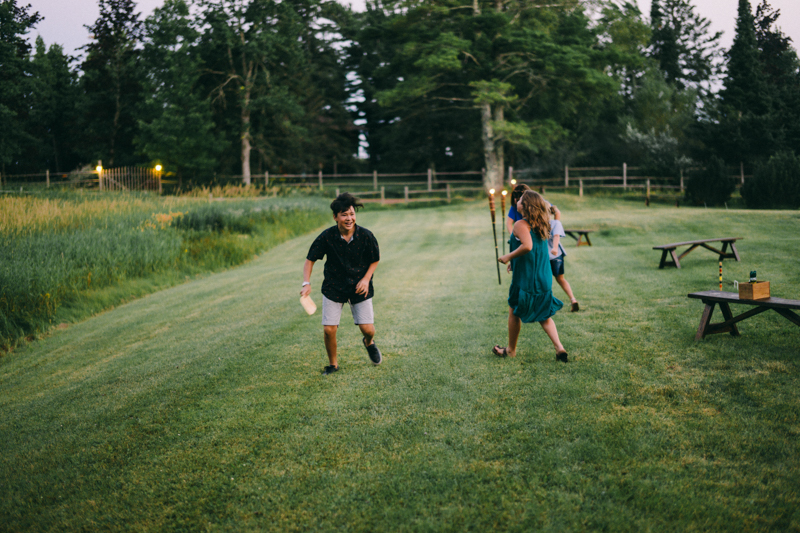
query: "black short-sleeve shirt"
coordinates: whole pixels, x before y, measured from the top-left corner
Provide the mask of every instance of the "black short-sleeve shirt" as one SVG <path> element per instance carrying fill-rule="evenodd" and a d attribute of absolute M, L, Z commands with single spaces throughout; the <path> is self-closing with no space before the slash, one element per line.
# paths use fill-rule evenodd
<path fill-rule="evenodd" d="M 365 276 L 371 264 L 379 261 L 380 257 L 378 242 L 370 231 L 357 225 L 350 243 L 342 238 L 337 225 L 329 228 L 321 233 L 312 244 L 306 258 L 311 261 L 317 261 L 327 256 L 324 268 L 324 279 L 321 290 L 322 294 L 330 300 L 340 303 L 350 302 L 355 304 L 373 297 L 374 291 L 371 279 L 367 296 L 356 294 L 355 290 L 357 283 Z"/>

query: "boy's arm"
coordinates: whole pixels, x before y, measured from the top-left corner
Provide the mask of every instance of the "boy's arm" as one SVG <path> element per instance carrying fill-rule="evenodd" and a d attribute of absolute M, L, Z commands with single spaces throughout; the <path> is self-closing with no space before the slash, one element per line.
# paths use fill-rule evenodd
<path fill-rule="evenodd" d="M 369 283 L 378 265 L 379 261 L 374 261 L 376 262 L 371 263 L 365 275 L 358 283 L 355 290 L 356 294 L 362 295 L 366 296 L 369 291 Z"/>
<path fill-rule="evenodd" d="M 555 220 L 561 220 L 561 213 L 559 209 L 554 205 L 551 204 L 551 208 L 552 207 Z"/>
<path fill-rule="evenodd" d="M 300 294 L 302 296 L 307 296 L 311 293 L 310 278 L 312 273 L 313 267 L 315 262 L 310 260 L 306 259 L 303 270 L 303 285 Z"/>
<path fill-rule="evenodd" d="M 553 247 L 550 251 L 550 254 L 555 257 L 559 255 L 559 249 L 560 235 L 553 235 Z"/>

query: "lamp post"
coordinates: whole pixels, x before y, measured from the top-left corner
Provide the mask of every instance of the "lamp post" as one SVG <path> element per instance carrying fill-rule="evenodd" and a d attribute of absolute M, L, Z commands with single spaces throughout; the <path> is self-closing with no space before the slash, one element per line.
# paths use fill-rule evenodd
<path fill-rule="evenodd" d="M 507 194 L 507 190 L 502 190 L 501 195 L 501 212 L 500 219 L 501 217 L 502 237 L 502 252 L 505 256 L 505 229 L 506 225 L 505 220 L 505 199 Z"/>
<path fill-rule="evenodd" d="M 161 172 L 163 167 L 159 164 L 158 163 L 155 167 L 156 174 L 157 176 L 158 186 L 158 190 L 159 194 L 162 194 L 162 189 Z"/>
<path fill-rule="evenodd" d="M 495 213 L 495 206 L 494 199 L 495 189 L 489 189 L 489 201 L 492 226 L 495 247 L 496 257 L 496 262 L 498 278 L 498 283 L 502 285 L 499 264 L 499 258 L 497 242 L 496 234 Z"/>

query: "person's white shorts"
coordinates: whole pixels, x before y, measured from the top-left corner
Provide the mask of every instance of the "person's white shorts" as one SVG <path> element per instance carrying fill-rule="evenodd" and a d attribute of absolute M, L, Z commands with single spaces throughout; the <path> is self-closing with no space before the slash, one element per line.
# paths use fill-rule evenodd
<path fill-rule="evenodd" d="M 330 300 L 323 295 L 322 302 L 322 326 L 337 326 L 339 325 L 344 304 Z M 356 304 L 350 303 L 351 312 L 354 320 L 354 325 L 370 324 L 374 324 L 374 316 L 372 300 L 371 298 Z"/>

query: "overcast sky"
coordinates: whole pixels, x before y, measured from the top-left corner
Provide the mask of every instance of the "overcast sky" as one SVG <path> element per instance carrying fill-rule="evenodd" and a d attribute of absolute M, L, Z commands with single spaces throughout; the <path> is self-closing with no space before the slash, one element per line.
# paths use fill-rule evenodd
<path fill-rule="evenodd" d="M 24 5 L 29 3 L 34 11 L 38 11 L 44 18 L 29 35 L 33 41 L 36 35 L 41 35 L 48 46 L 54 43 L 62 45 L 68 54 L 75 54 L 76 49 L 88 43 L 90 35 L 84 26 L 92 24 L 96 19 L 99 13 L 97 0 L 19 0 L 18 4 Z M 711 31 L 724 31 L 721 42 L 724 49 L 729 48 L 733 38 L 738 0 L 692 0 L 698 13 L 711 21 Z M 796 50 L 800 42 L 800 0 L 768 0 L 773 8 L 780 10 L 781 14 L 777 25 L 792 39 Z M 163 0 L 138 0 L 137 5 L 144 18 L 157 7 L 163 4 Z M 650 0 L 637 0 L 643 14 L 649 15 Z M 363 9 L 364 0 L 338 0 L 352 5 L 357 10 Z M 760 0 L 750 0 L 754 10 Z"/>

